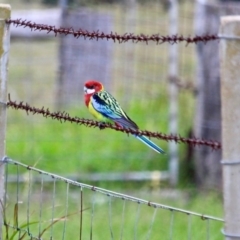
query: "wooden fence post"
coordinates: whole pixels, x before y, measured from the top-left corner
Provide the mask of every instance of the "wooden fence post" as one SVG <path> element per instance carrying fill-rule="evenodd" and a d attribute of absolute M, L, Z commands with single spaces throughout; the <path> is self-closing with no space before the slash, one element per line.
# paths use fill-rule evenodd
<path fill-rule="evenodd" d="M 0 160 L 4 158 L 5 152 L 5 145 L 6 115 L 6 111 L 7 91 L 7 69 L 8 59 L 9 47 L 10 37 L 9 26 L 5 22 L 5 20 L 10 18 L 11 10 L 10 5 L 6 4 L 0 4 Z M 3 231 L 2 233 L 3 225 L 3 216 L 4 196 L 4 185 L 5 181 L 4 176 L 4 164 L 0 163 L 0 239 L 3 239 Z"/>
<path fill-rule="evenodd" d="M 221 18 L 220 34 L 221 38 L 220 45 L 221 75 L 221 90 L 222 112 L 222 156 L 223 178 L 225 225 L 223 232 L 227 240 L 240 240 L 240 16 L 227 16 Z"/>

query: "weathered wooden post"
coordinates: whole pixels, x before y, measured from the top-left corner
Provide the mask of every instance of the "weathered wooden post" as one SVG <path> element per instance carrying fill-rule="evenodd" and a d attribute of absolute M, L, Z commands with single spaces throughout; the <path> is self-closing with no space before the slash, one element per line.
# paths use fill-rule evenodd
<path fill-rule="evenodd" d="M 195 110 L 194 129 L 194 135 L 200 138 L 207 139 L 221 139 L 221 110 L 220 87 L 218 44 L 214 41 L 206 43 L 199 43 L 196 45 L 197 57 L 197 73 L 195 82 L 197 90 Z M 210 148 L 202 147 L 200 148 L 194 148 L 194 158 L 196 179 L 199 186 L 206 188 L 221 188 L 222 180 L 221 167 L 218 160 L 221 159 L 221 151 L 212 151 Z M 217 33 L 219 28 L 220 8 L 223 9 L 221 5 L 211 5 L 209 0 L 205 0 L 201 1 L 196 1 L 195 22 L 195 35 L 202 35 L 208 33 Z"/>
<path fill-rule="evenodd" d="M 10 18 L 11 10 L 10 5 L 6 4 L 0 4 L 0 161 L 5 155 L 5 144 L 6 122 L 6 112 L 7 90 L 7 72 L 8 58 L 10 38 L 9 26 L 7 25 L 5 21 Z M 4 196 L 4 185 L 5 181 L 4 176 L 4 164 L 0 162 L 0 239 L 4 238 L 3 237 L 2 228 L 3 230 L 3 216 Z"/>
<path fill-rule="evenodd" d="M 221 76 L 221 86 L 222 118 L 222 157 L 223 179 L 224 205 L 225 219 L 225 226 L 223 232 L 227 240 L 240 240 L 240 164 L 240 90 L 240 16 L 227 16 L 221 18 L 220 34 L 222 38 L 220 42 Z"/>
<path fill-rule="evenodd" d="M 101 81 L 105 85 L 111 85 L 110 82 L 111 77 L 112 51 L 113 42 L 100 39 L 98 41 L 94 40 L 89 41 L 82 38 L 77 39 L 72 36 L 62 36 L 60 37 L 59 50 L 59 72 L 57 82 L 57 86 L 56 105 L 58 110 L 67 105 L 73 105 L 77 106 L 79 103 L 79 95 L 82 91 L 84 82 L 90 79 L 95 79 Z M 89 31 L 102 31 L 108 33 L 111 31 L 113 22 L 111 14 L 102 13 L 92 9 L 85 7 L 70 9 L 67 6 L 67 1 L 62 0 L 60 3 L 62 7 L 61 25 L 62 27 L 71 28 L 78 30 L 80 28 Z"/>

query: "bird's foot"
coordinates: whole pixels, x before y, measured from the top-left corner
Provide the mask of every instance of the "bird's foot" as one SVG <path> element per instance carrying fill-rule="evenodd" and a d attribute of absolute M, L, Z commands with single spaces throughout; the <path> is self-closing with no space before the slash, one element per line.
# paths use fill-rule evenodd
<path fill-rule="evenodd" d="M 106 125 L 105 127 L 103 123 L 99 123 L 98 127 L 99 127 L 100 130 L 102 130 L 106 128 Z"/>

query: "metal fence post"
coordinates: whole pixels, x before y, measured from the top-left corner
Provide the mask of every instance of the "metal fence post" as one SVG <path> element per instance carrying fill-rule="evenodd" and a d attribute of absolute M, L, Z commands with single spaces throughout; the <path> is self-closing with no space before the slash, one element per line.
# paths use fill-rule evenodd
<path fill-rule="evenodd" d="M 10 38 L 9 26 L 5 22 L 5 20 L 10 18 L 11 10 L 10 5 L 6 4 L 0 4 L 0 160 L 4 158 L 5 152 L 5 143 L 6 121 L 6 111 L 7 89 L 7 72 L 8 58 Z M 0 240 L 3 236 L 2 228 L 3 230 L 3 223 L 4 189 L 4 164 L 0 164 Z"/>
<path fill-rule="evenodd" d="M 222 231 L 227 240 L 240 240 L 240 39 L 240 16 L 227 16 L 221 18 L 220 34 L 221 38 L 220 47 L 221 73 L 221 90 L 222 112 L 222 156 L 223 178 L 224 206 L 225 217 L 225 225 Z"/>
<path fill-rule="evenodd" d="M 169 112 L 169 132 L 175 135 L 178 133 L 178 88 L 174 80 L 178 78 L 178 44 L 172 44 L 169 48 L 169 68 L 168 72 L 169 76 L 169 97 L 170 101 Z M 170 183 L 172 186 L 176 186 L 178 182 L 179 161 L 178 154 L 178 146 L 175 142 L 169 141 L 169 169 Z M 169 17 L 170 22 L 169 27 L 169 34 L 174 35 L 178 33 L 178 0 L 170 0 Z"/>

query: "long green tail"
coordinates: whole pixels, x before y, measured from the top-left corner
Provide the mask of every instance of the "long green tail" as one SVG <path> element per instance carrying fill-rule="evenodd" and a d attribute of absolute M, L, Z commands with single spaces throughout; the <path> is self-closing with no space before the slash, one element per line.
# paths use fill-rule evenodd
<path fill-rule="evenodd" d="M 165 154 L 165 151 L 158 146 L 149 139 L 147 137 L 143 136 L 144 135 L 138 136 L 134 135 L 135 137 L 151 148 L 155 151 L 162 154 Z"/>

